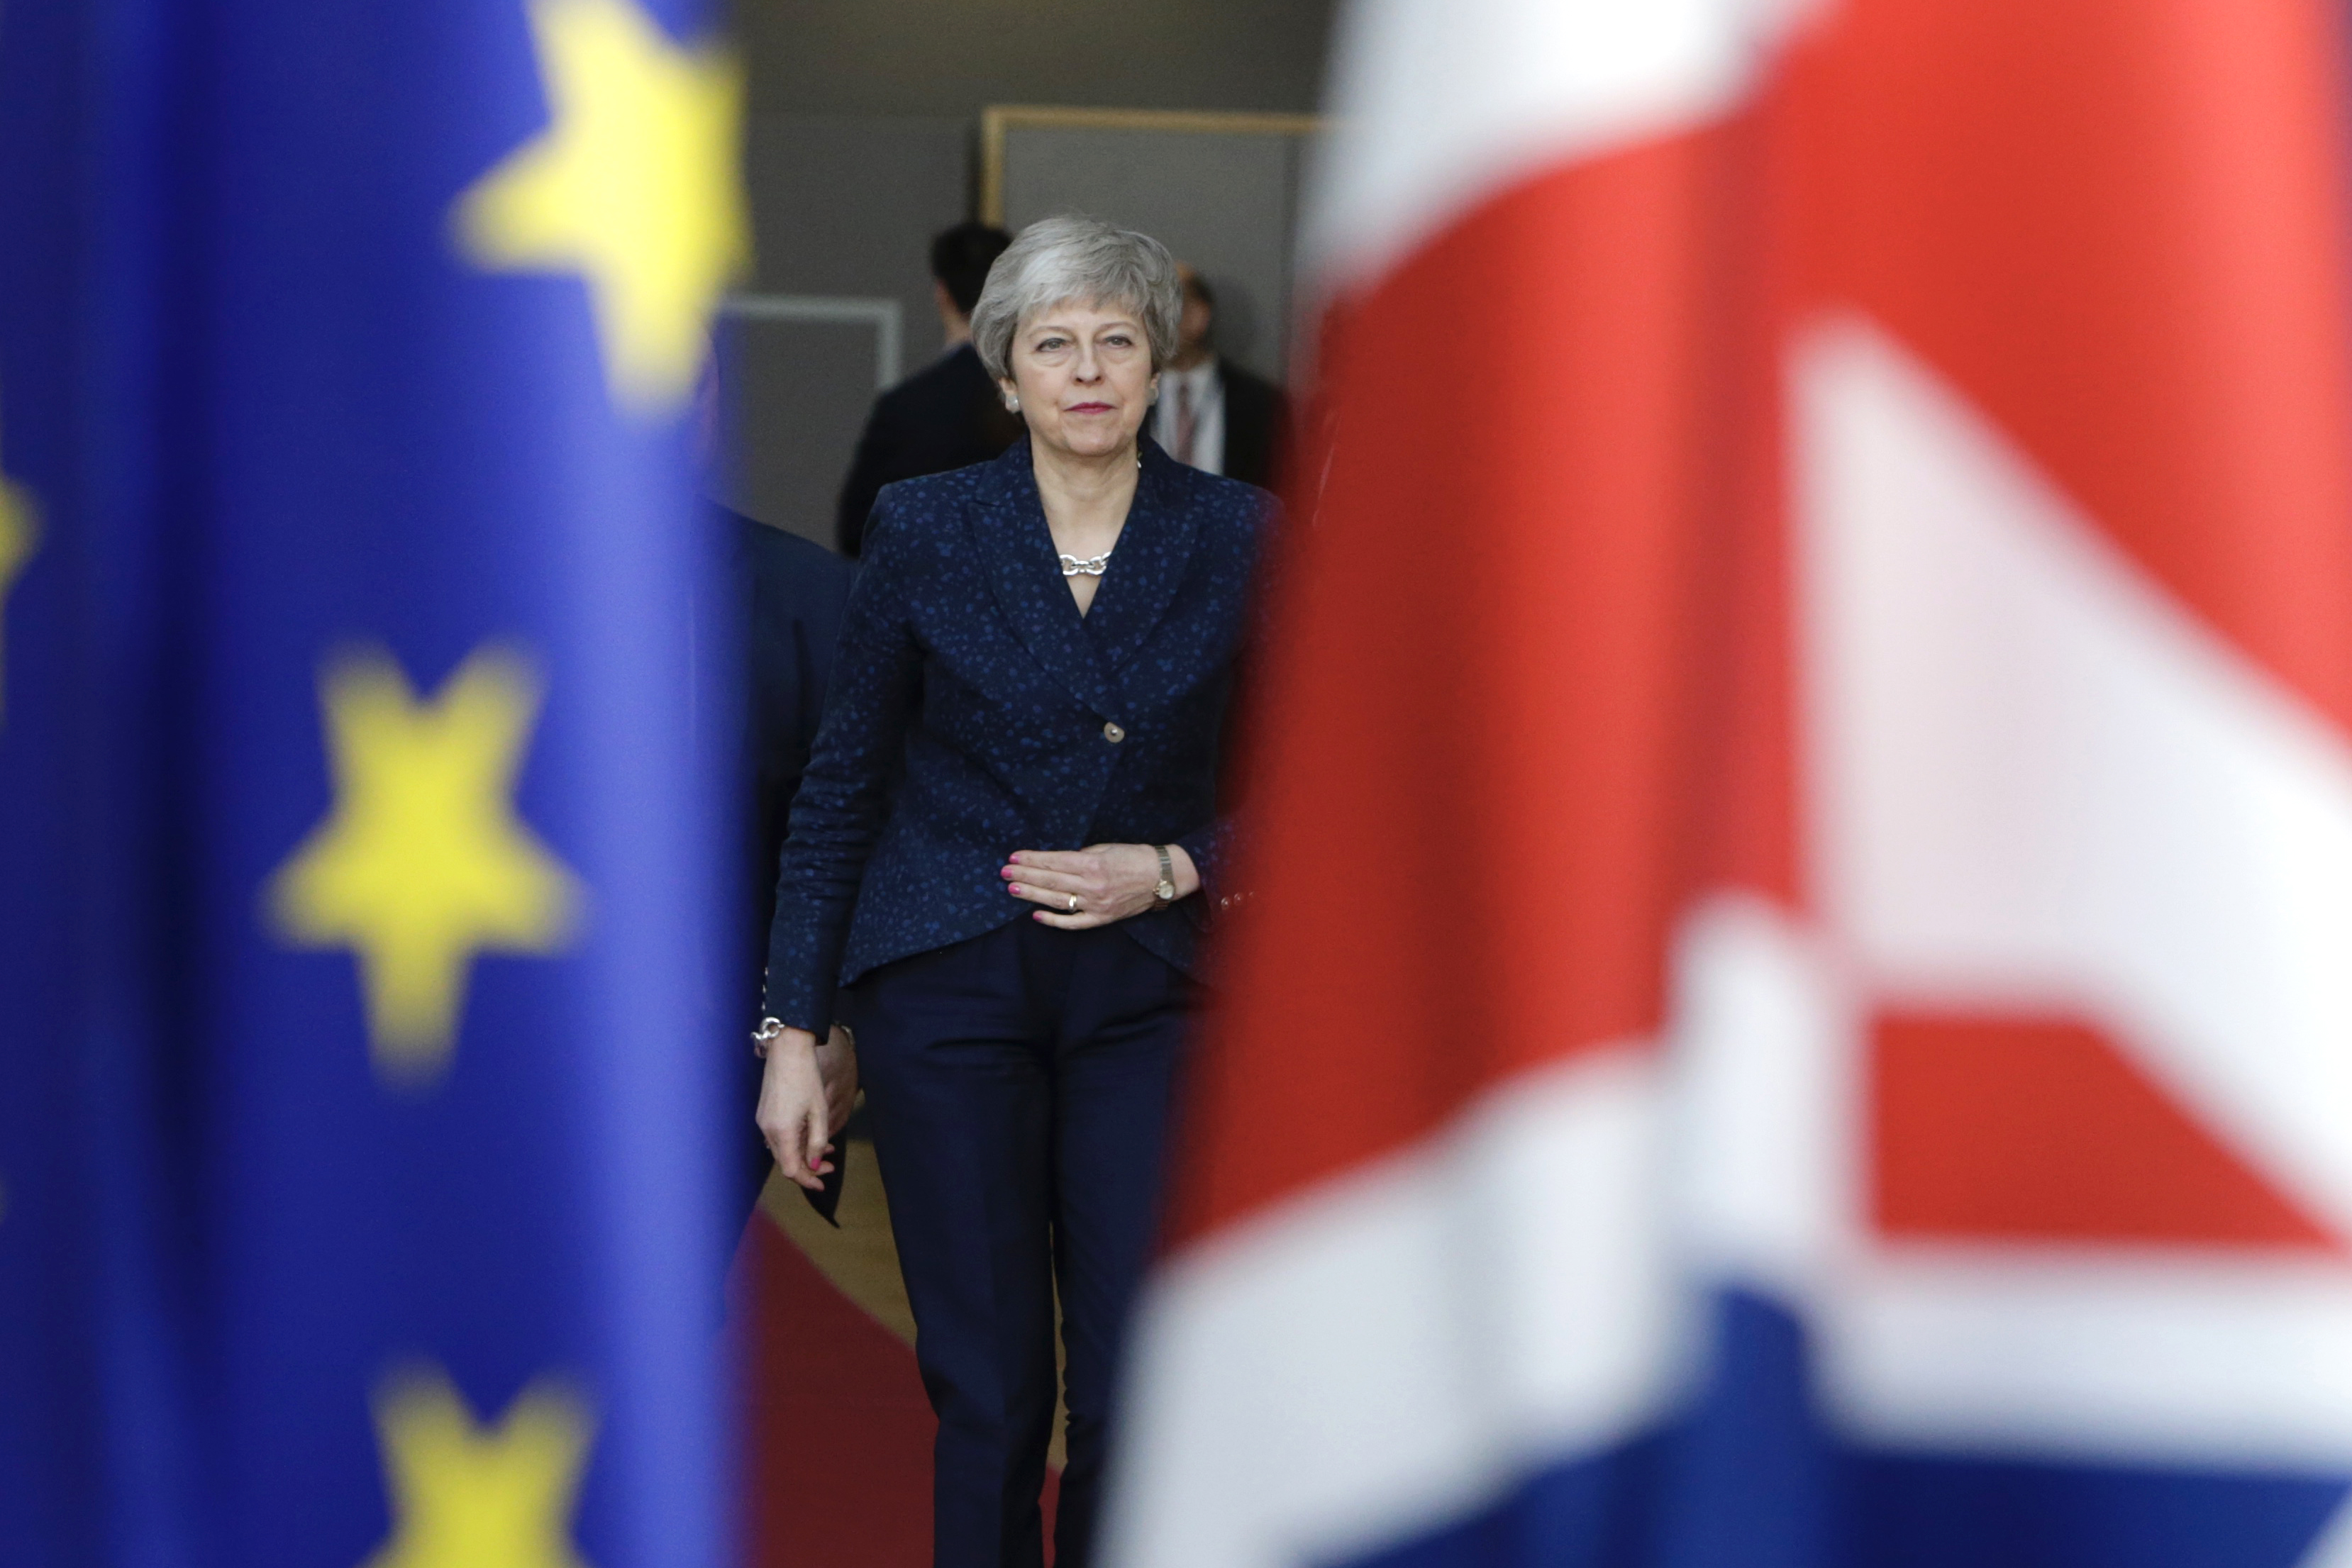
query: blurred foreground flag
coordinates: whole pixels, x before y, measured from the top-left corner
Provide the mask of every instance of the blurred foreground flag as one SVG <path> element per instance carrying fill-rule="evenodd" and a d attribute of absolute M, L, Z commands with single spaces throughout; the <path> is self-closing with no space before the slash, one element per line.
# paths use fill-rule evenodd
<path fill-rule="evenodd" d="M 2343 18 L 2320 0 L 1366 1 L 1349 13 L 1313 254 L 1327 451 L 1313 455 L 1265 695 L 1254 911 L 1231 931 L 1228 1001 L 1204 1049 L 1169 1253 L 1141 1322 L 1114 1534 L 1118 1568 L 1490 1564 L 2277 1567 L 2352 1561 L 2352 214 Z"/>
<path fill-rule="evenodd" d="M 719 779 L 692 714 L 689 612 L 702 572 L 687 418 L 716 297 L 745 258 L 735 162 L 739 85 L 698 7 L 671 0 L 6 0 L 0 10 L 0 1563 L 256 1568 L 713 1568 L 726 1556 L 716 1328 L 724 1248 L 715 1162 Z"/>

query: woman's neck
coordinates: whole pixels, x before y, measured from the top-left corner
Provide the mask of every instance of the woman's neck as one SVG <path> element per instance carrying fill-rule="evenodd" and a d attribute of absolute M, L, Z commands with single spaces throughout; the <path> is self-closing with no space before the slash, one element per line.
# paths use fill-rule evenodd
<path fill-rule="evenodd" d="M 1033 468 L 1050 529 L 1060 551 L 1085 559 L 1106 552 L 1116 544 L 1134 497 L 1139 475 L 1137 449 L 1132 442 L 1104 456 L 1081 455 L 1033 441 Z"/>

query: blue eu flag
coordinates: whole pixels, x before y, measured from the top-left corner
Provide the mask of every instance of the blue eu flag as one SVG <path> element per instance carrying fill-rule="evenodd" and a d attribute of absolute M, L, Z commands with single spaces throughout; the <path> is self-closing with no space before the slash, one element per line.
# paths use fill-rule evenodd
<path fill-rule="evenodd" d="M 0 1556 L 14 1563 L 702 1568 L 723 1555 L 717 1343 L 722 1064 L 709 1030 L 723 917 L 716 756 L 695 732 L 689 607 L 703 591 L 687 427 L 711 309 L 748 247 L 735 169 L 740 81 L 685 0 L 0 0 Z"/>

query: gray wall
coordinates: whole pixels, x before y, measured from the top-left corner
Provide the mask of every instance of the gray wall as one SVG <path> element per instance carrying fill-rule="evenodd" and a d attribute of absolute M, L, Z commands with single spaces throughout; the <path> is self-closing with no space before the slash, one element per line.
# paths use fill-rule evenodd
<path fill-rule="evenodd" d="M 926 260 L 929 238 L 970 211 L 974 126 L 961 118 L 755 115 L 748 130 L 746 172 L 755 224 L 756 271 L 751 293 L 898 299 L 904 329 L 902 375 L 936 357 L 943 342 Z M 722 335 L 721 360 L 733 429 L 724 499 L 747 515 L 832 545 L 834 502 L 875 387 L 874 329 L 859 324 L 737 323 Z"/>
<path fill-rule="evenodd" d="M 753 293 L 898 299 L 907 372 L 928 361 L 941 346 L 925 256 L 930 235 L 972 213 L 980 110 L 999 103 L 1307 112 L 1318 108 L 1331 0 L 737 0 L 733 26 L 751 75 L 746 168 L 758 246 Z M 874 390 L 874 330 L 860 324 L 730 324 L 720 350 L 731 425 L 727 469 L 711 487 L 740 511 L 831 545 L 835 498 Z M 1246 358 L 1271 369 L 1279 363 L 1282 329 L 1279 302 L 1234 301 Z"/>
<path fill-rule="evenodd" d="M 1004 163 L 1004 221 L 1013 230 L 1065 209 L 1081 211 L 1150 234 L 1200 270 L 1217 295 L 1216 347 L 1234 361 L 1278 381 L 1284 374 L 1297 206 L 1306 137 L 1277 133 L 1217 133 L 1101 127 L 1013 127 L 1006 131 Z"/>
<path fill-rule="evenodd" d="M 736 35 L 749 62 L 754 112 L 835 115 L 975 116 L 987 105 L 1003 103 L 1309 112 L 1318 107 L 1333 0 L 736 0 Z"/>

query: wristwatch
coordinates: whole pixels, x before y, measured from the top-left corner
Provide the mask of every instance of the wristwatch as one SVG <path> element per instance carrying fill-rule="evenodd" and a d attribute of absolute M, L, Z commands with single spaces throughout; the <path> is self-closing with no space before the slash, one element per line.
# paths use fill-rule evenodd
<path fill-rule="evenodd" d="M 1160 877 L 1154 891 L 1156 907 L 1166 908 L 1177 900 L 1178 891 L 1173 877 L 1173 865 L 1169 848 L 1164 845 L 1155 845 L 1160 865 Z"/>

